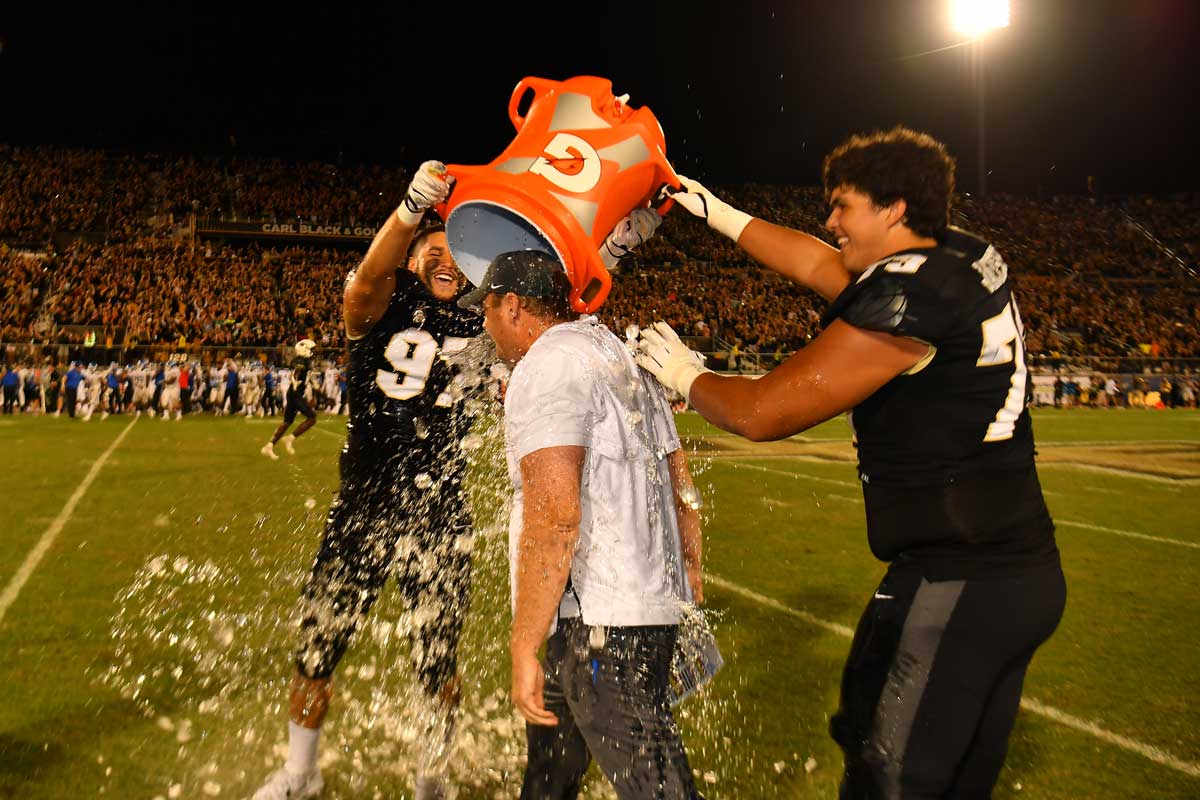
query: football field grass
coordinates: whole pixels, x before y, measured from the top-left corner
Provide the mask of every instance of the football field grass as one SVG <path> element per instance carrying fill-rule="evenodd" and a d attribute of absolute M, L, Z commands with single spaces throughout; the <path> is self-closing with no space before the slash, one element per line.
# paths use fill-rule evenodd
<path fill-rule="evenodd" d="M 274 421 L 192 417 L 179 422 L 116 417 L 84 423 L 63 418 L 0 418 L 2 522 L 0 544 L 0 798 L 244 798 L 282 761 L 294 605 L 334 492 L 345 419 L 326 417 L 276 463 L 257 453 Z M 1034 414 L 1041 477 L 1056 524 L 1069 591 L 1066 617 L 1031 667 L 997 798 L 1200 798 L 1200 411 L 1037 410 Z M 835 420 L 787 442 L 756 445 L 719 433 L 692 414 L 678 419 L 705 502 L 706 608 L 727 664 L 706 691 L 679 709 L 686 745 L 702 791 L 709 798 L 834 798 L 841 755 L 827 734 L 851 630 L 884 569 L 867 549 L 862 502 L 845 420 Z M 493 425 L 474 456 L 471 502 L 477 525 L 472 608 L 460 655 L 467 688 L 454 776 L 460 798 L 516 797 L 523 760 L 523 730 L 508 701 L 506 479 Z M 422 736 L 403 711 L 410 682 L 400 598 L 388 588 L 342 664 L 322 747 L 327 798 L 410 797 L 414 744 Z M 610 796 L 604 781 L 592 775 L 587 795 Z"/>

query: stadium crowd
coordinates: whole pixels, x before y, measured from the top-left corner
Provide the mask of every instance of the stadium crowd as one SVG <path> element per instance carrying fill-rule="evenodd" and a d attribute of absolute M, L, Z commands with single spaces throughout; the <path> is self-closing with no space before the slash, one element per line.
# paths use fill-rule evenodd
<path fill-rule="evenodd" d="M 259 242 L 244 244 L 198 240 L 187 232 L 190 215 L 230 220 L 301 221 L 376 224 L 390 213 L 406 177 L 401 169 L 244 159 L 198 159 L 0 145 L 0 263 L 3 267 L 0 340 L 16 343 L 81 343 L 92 335 L 104 346 L 125 348 L 154 343 L 176 346 L 273 347 L 310 336 L 323 348 L 345 344 L 340 315 L 340 285 L 361 251 Z M 992 239 L 1009 264 L 1017 285 L 1031 354 L 1200 358 L 1200 281 L 1186 270 L 1200 253 L 1200 196 L 1134 197 L 1109 202 L 1085 195 L 1040 200 L 995 194 L 984 198 L 961 197 L 955 222 Z M 716 336 L 735 352 L 780 359 L 818 332 L 821 305 L 810 295 L 747 262 L 732 243 L 685 215 L 673 215 L 656 237 L 623 264 L 600 316 L 616 331 L 660 317 L 691 336 Z M 818 188 L 745 185 L 718 189 L 723 197 L 754 215 L 810 231 L 821 231 L 827 209 Z M 30 257 L 10 248 L 40 249 L 41 257 Z"/>

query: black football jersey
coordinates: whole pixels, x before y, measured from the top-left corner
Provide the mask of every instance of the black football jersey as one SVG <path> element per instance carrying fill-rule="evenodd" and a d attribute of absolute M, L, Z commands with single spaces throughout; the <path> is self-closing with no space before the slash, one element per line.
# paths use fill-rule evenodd
<path fill-rule="evenodd" d="M 292 366 L 292 378 L 289 387 L 289 393 L 293 392 L 303 394 L 311 367 L 311 358 L 297 357 Z"/>
<path fill-rule="evenodd" d="M 421 470 L 438 465 L 441 473 L 461 467 L 463 461 L 459 441 L 469 426 L 461 400 L 449 391 L 454 370 L 440 355 L 460 348 L 482 332 L 482 319 L 476 311 L 458 308 L 455 300 L 442 301 L 434 297 L 412 272 L 398 270 L 395 289 L 386 312 L 364 337 L 349 341 L 348 389 L 350 394 L 350 419 L 347 442 L 342 462 L 343 474 L 360 468 L 370 470 L 382 464 L 410 464 Z"/>
<path fill-rule="evenodd" d="M 1032 427 L 1027 405 L 1031 385 L 1020 317 L 1003 258 L 991 245 L 965 232 L 951 228 L 937 247 L 902 251 L 871 265 L 836 299 L 824 320 L 840 319 L 853 326 L 921 340 L 932 346 L 927 358 L 868 397 L 851 413 L 872 549 L 882 559 L 926 556 L 979 562 L 978 555 L 994 555 L 997 562 L 1054 555 L 1053 529 L 1036 475 Z"/>

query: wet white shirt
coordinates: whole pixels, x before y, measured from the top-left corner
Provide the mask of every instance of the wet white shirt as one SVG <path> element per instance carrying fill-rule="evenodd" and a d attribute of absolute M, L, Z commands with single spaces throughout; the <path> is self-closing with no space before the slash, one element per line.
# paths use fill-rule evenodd
<path fill-rule="evenodd" d="M 571 568 L 571 586 L 560 604 L 560 617 L 580 616 L 586 624 L 623 626 L 677 624 L 684 601 L 690 601 L 667 455 L 681 448 L 667 398 L 654 378 L 638 368 L 624 345 L 593 316 L 576 321 L 557 325 L 539 337 L 513 371 L 505 402 L 506 456 L 514 492 L 509 531 L 510 578 L 515 609 L 517 556 L 522 528 L 523 499 L 519 460 L 534 451 L 555 446 L 587 447 L 582 476 L 580 533 Z"/>

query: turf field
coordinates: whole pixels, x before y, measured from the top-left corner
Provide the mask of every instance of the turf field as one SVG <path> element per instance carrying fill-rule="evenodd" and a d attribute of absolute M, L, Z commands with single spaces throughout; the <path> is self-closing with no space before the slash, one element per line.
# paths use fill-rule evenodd
<path fill-rule="evenodd" d="M 0 798 L 242 798 L 281 760 L 293 603 L 334 491 L 344 421 L 325 416 L 292 455 L 271 463 L 257 452 L 273 423 L 230 418 L 72 420 L 10 417 L 0 420 L 2 528 L 0 559 Z M 997 798 L 1200 798 L 1200 637 L 1196 631 L 1200 576 L 1200 412 L 1045 410 L 1034 412 L 1043 483 L 1055 519 L 1069 585 L 1068 610 L 1059 631 L 1033 662 Z M 705 694 L 684 704 L 681 715 L 693 767 L 708 798 L 835 798 L 841 757 L 826 733 L 851 629 L 883 569 L 867 552 L 861 501 L 844 421 L 836 420 L 787 442 L 756 446 L 718 433 L 693 415 L 679 418 L 706 503 L 707 607 L 728 665 Z M 461 656 L 468 689 L 455 773 L 460 798 L 514 797 L 519 783 L 524 738 L 506 697 L 508 607 L 503 474 L 493 427 L 476 455 L 472 501 L 478 525 L 474 605 Z M 403 661 L 405 621 L 394 592 L 387 592 L 344 662 L 323 748 L 328 798 L 409 796 L 413 742 L 421 736 L 402 713 L 410 677 Z M 609 796 L 602 780 L 592 779 L 588 796 Z"/>

